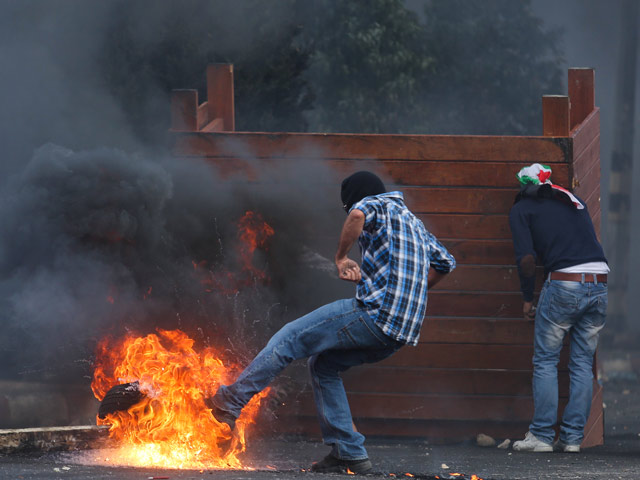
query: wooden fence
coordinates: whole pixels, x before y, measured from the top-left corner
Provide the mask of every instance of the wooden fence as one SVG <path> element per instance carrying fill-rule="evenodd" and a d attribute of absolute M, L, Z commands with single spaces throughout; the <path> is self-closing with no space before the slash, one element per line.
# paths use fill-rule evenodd
<path fill-rule="evenodd" d="M 427 313 L 418 348 L 404 348 L 386 361 L 346 372 L 343 377 L 357 428 L 366 435 L 410 435 L 445 441 L 471 438 L 480 432 L 499 438 L 520 438 L 527 431 L 533 410 L 531 386 L 533 323 L 521 319 L 522 301 L 507 215 L 517 192 L 516 172 L 522 167 L 537 162 L 552 166 L 554 183 L 571 187 L 587 204 L 598 233 L 601 219 L 600 204 L 599 111 L 594 105 L 594 71 L 590 69 L 570 69 L 568 73 L 568 96 L 543 96 L 542 101 L 543 136 L 394 135 L 234 132 L 233 70 L 231 65 L 210 65 L 207 70 L 208 101 L 199 105 L 196 90 L 175 90 L 172 102 L 172 132 L 176 157 L 204 156 L 226 173 L 247 167 L 246 159 L 237 151 L 245 149 L 252 158 L 263 162 L 315 158 L 346 174 L 365 168 L 380 174 L 404 192 L 407 204 L 456 257 L 459 267 L 430 293 Z M 318 435 L 318 428 L 311 393 L 289 402 L 276 413 L 289 419 L 280 423 L 283 431 Z M 594 395 L 583 447 L 603 444 L 603 415 L 602 390 L 594 367 Z M 563 349 L 559 371 L 561 411 L 568 397 L 567 346 Z M 539 268 L 537 293 L 542 283 L 542 273 Z"/>

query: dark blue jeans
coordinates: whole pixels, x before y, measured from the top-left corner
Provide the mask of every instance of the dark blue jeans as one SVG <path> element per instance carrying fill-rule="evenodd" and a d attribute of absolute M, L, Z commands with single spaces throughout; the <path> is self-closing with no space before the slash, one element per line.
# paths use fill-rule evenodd
<path fill-rule="evenodd" d="M 565 334 L 570 333 L 570 359 L 569 363 L 570 383 L 570 397 L 563 414 L 560 430 L 560 440 L 565 443 L 579 445 L 583 438 L 583 430 L 589 414 L 592 400 L 593 374 L 592 367 L 599 334 L 605 323 L 607 304 L 607 284 L 588 283 L 569 281 L 547 280 L 542 288 L 535 319 L 533 393 L 535 411 L 530 430 L 538 439 L 552 444 L 555 434 L 553 428 L 557 421 L 558 393 L 557 366 Z"/>
<path fill-rule="evenodd" d="M 325 444 L 332 446 L 332 454 L 337 458 L 355 460 L 367 458 L 367 453 L 364 447 L 364 436 L 353 429 L 352 417 L 340 373 L 353 366 L 380 361 L 397 351 L 403 344 L 389 337 L 377 326 L 356 299 L 346 299 L 328 304 L 286 325 L 273 336 L 265 347 L 246 368 L 232 385 L 220 387 L 213 399 L 216 406 L 237 416 L 254 395 L 262 390 L 288 365 L 294 360 L 309 357 L 309 367 L 320 426 Z"/>

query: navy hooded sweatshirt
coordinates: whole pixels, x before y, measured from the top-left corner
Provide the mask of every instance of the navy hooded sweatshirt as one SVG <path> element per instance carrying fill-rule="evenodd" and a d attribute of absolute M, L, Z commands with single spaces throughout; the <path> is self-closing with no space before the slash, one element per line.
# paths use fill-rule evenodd
<path fill-rule="evenodd" d="M 545 277 L 549 272 L 589 262 L 607 262 L 602 247 L 598 240 L 587 208 L 578 209 L 569 202 L 564 201 L 563 196 L 554 193 L 549 185 L 524 188 L 517 196 L 509 215 L 509 221 L 511 229 L 524 301 L 532 301 L 535 281 L 535 276 L 528 277 L 523 275 L 520 266 L 521 260 L 527 255 L 532 254 L 537 262 L 544 266 Z"/>

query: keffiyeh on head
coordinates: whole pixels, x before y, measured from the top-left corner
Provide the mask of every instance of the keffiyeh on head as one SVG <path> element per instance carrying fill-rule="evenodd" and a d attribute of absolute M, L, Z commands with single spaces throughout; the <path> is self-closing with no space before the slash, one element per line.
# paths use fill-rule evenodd
<path fill-rule="evenodd" d="M 537 163 L 531 165 L 523 168 L 518 172 L 517 177 L 521 185 L 525 185 L 529 184 L 538 185 L 547 183 L 551 183 L 550 178 L 552 172 L 551 167 Z"/>
<path fill-rule="evenodd" d="M 522 187 L 525 187 L 529 185 L 550 185 L 554 192 L 559 195 L 563 195 L 569 199 L 575 208 L 579 209 L 584 209 L 584 205 L 568 190 L 562 187 L 552 184 L 550 177 L 552 172 L 551 167 L 537 163 L 531 165 L 523 168 L 516 175 Z"/>

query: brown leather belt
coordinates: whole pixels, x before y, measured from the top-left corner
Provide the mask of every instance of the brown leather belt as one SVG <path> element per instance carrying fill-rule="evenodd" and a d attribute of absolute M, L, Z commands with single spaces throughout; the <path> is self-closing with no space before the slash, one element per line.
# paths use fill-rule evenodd
<path fill-rule="evenodd" d="M 590 273 L 577 273 L 555 272 L 550 272 L 550 280 L 572 281 L 581 282 L 583 281 L 583 274 L 584 276 L 584 283 L 594 283 L 594 274 Z M 607 283 L 607 274 L 596 274 L 595 276 L 598 283 Z"/>

